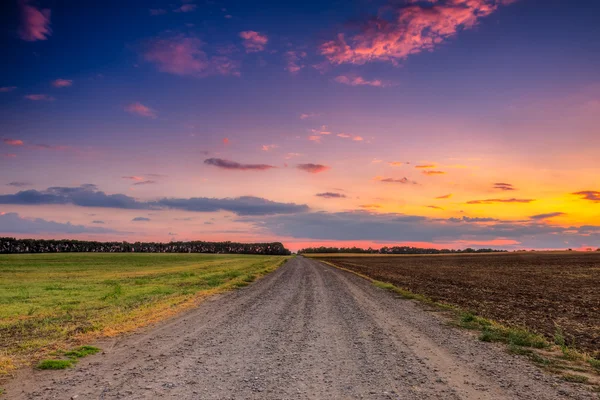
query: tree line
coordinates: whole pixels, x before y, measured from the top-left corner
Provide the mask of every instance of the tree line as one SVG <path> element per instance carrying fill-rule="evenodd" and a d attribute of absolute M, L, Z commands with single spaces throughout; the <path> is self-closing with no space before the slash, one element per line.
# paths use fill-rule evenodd
<path fill-rule="evenodd" d="M 150 253 L 202 253 L 225 254 L 288 255 L 292 253 L 280 242 L 267 243 L 207 242 L 202 241 L 174 242 L 165 243 L 157 242 L 100 242 L 96 241 L 58 240 L 18 239 L 3 236 L 0 240 L 0 254 L 39 253 L 82 252 L 123 253 L 129 252 Z"/>
<path fill-rule="evenodd" d="M 478 253 L 501 252 L 506 252 L 506 250 L 499 250 L 488 248 L 476 249 L 470 248 L 454 250 L 455 249 L 445 249 L 423 248 L 404 246 L 383 247 L 379 249 L 370 248 L 366 249 L 355 247 L 322 247 L 311 247 L 302 249 L 298 251 L 298 254 L 333 253 L 347 253 L 370 254 L 440 254 L 463 253 Z"/>

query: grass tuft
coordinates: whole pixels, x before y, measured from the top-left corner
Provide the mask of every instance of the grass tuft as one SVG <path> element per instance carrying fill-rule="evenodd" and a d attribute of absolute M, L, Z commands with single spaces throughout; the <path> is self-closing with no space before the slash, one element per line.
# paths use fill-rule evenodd
<path fill-rule="evenodd" d="M 75 349 L 64 353 L 65 356 L 71 358 L 81 358 L 98 353 L 101 350 L 97 347 L 86 345 L 79 347 Z"/>
<path fill-rule="evenodd" d="M 66 369 L 71 367 L 75 364 L 73 360 L 53 360 L 47 359 L 49 360 L 42 360 L 37 366 L 38 369 L 47 370 L 57 370 Z"/>
<path fill-rule="evenodd" d="M 589 378 L 585 376 L 581 375 L 571 374 L 563 374 L 563 379 L 568 382 L 579 383 L 587 383 L 589 380 Z"/>

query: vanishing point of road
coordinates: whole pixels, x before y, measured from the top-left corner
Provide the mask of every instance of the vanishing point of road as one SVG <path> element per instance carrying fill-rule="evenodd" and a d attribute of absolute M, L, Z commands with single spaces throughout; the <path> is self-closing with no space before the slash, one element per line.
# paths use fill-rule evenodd
<path fill-rule="evenodd" d="M 56 371 L 24 370 L 5 387 L 7 399 L 386 399 L 521 399 L 542 400 L 565 399 L 597 399 L 594 394 L 543 372 L 522 358 L 510 355 L 500 346 L 479 342 L 468 332 L 449 326 L 443 313 L 376 287 L 363 278 L 303 257 L 296 257 L 274 272 L 246 288 L 209 298 L 196 308 L 158 325 L 133 334 L 100 342 L 103 353 L 82 360 L 74 370 Z"/>

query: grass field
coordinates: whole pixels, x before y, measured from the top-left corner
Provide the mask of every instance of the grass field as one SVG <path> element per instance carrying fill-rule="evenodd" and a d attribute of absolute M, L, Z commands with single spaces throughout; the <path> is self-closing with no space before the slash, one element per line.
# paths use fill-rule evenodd
<path fill-rule="evenodd" d="M 89 341 L 100 336 L 109 336 L 129 331 L 165 318 L 193 305 L 204 296 L 246 285 L 261 276 L 275 269 L 290 257 L 245 255 L 165 254 L 129 254 L 61 253 L 63 254 L 0 255 L 0 377 L 19 365 L 32 362 L 53 351 Z"/>

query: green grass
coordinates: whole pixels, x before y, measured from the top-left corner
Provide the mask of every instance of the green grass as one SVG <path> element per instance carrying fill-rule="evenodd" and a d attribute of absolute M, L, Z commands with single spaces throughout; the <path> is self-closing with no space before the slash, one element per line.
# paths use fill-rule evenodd
<path fill-rule="evenodd" d="M 70 360 L 55 360 L 49 359 L 47 360 L 43 360 L 38 363 L 37 367 L 38 369 L 49 370 L 57 370 L 69 368 L 73 366 L 74 365 L 74 361 Z"/>
<path fill-rule="evenodd" d="M 66 357 L 73 358 L 81 358 L 98 353 L 101 350 L 98 348 L 93 346 L 85 345 L 86 346 L 81 346 L 73 350 L 65 352 L 64 354 Z"/>
<path fill-rule="evenodd" d="M 68 342 L 76 344 L 101 336 L 126 332 L 170 316 L 194 304 L 203 296 L 244 286 L 281 265 L 289 257 L 273 256 L 186 254 L 121 254 L 64 253 L 60 254 L 0 255 L 0 375 L 7 373 L 17 365 L 41 358 L 50 351 L 65 348 Z"/>
<path fill-rule="evenodd" d="M 585 376 L 581 375 L 571 374 L 564 374 L 563 377 L 564 380 L 569 382 L 578 383 L 587 383 L 589 380 L 589 378 Z"/>

